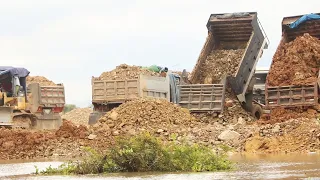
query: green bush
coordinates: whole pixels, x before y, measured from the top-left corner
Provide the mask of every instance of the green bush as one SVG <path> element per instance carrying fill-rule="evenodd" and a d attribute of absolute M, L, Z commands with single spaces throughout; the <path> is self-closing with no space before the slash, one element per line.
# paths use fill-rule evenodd
<path fill-rule="evenodd" d="M 128 138 L 124 137 L 117 139 L 116 144 L 108 150 L 106 154 L 102 155 L 89 148 L 86 149 L 90 155 L 81 162 L 75 162 L 67 163 L 55 169 L 50 167 L 46 171 L 40 172 L 43 174 L 91 174 L 115 172 L 143 172 L 150 171 L 173 172 L 192 172 L 213 171 L 228 170 L 232 168 L 232 163 L 226 159 L 226 154 L 217 155 L 209 148 L 204 146 L 195 144 L 191 145 L 184 143 L 177 144 L 173 142 L 165 144 L 163 142 L 147 133 L 145 134 L 141 134 L 135 137 Z"/>
<path fill-rule="evenodd" d="M 72 104 L 65 104 L 63 111 L 63 113 L 66 113 L 71 111 L 76 108 L 77 108 L 76 105 Z"/>

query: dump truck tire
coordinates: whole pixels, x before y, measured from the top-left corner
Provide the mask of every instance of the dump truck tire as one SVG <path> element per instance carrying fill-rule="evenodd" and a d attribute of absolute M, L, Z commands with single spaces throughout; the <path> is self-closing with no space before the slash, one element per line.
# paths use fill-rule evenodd
<path fill-rule="evenodd" d="M 253 104 L 252 107 L 252 116 L 254 116 L 258 121 L 263 114 L 263 110 L 262 107 L 256 104 Z"/>

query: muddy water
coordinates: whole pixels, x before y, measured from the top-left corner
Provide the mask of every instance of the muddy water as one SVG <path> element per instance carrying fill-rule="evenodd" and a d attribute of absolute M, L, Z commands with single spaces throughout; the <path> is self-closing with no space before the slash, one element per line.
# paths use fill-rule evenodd
<path fill-rule="evenodd" d="M 35 165 L 41 170 L 49 166 L 55 167 L 59 166 L 62 162 L 12 162 L 14 161 L 6 162 L 0 162 L 0 179 L 35 179 L 40 180 L 44 179 L 48 180 L 55 179 L 80 179 L 87 180 L 92 179 L 99 180 L 97 179 L 133 180 L 145 179 L 160 180 L 168 179 L 171 180 L 188 180 L 199 179 L 203 180 L 220 179 L 314 179 L 320 179 L 320 155 L 316 154 L 298 154 L 294 155 L 234 155 L 229 158 L 236 163 L 236 169 L 230 172 L 196 173 L 175 173 L 171 174 L 155 173 L 128 173 L 112 174 L 96 176 L 92 175 L 88 176 L 39 176 L 29 175 L 35 172 Z"/>

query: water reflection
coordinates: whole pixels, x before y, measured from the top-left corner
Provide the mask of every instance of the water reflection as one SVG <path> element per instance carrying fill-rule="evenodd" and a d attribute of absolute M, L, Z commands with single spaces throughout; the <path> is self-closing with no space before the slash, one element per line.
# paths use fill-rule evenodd
<path fill-rule="evenodd" d="M 239 154 L 230 156 L 230 160 L 236 162 L 236 170 L 229 172 L 201 173 L 174 173 L 170 174 L 156 173 L 130 173 L 110 174 L 102 176 L 47 176 L 39 176 L 27 175 L 35 172 L 34 165 L 38 166 L 41 171 L 50 165 L 54 167 L 60 166 L 61 162 L 34 162 L 22 163 L 17 161 L 10 164 L 0 164 L 0 179 L 35 179 L 39 180 L 46 179 L 82 179 L 86 180 L 93 179 L 135 180 L 142 179 L 162 180 L 166 179 L 173 180 L 188 180 L 199 179 L 203 180 L 220 179 L 302 179 L 310 177 L 320 177 L 320 155 L 316 154 L 302 154 L 280 155 L 266 155 L 244 154 L 240 155 Z"/>

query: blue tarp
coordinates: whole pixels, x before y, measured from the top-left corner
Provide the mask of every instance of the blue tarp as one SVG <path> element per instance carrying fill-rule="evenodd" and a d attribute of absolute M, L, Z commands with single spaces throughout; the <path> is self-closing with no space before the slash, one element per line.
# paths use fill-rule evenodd
<path fill-rule="evenodd" d="M 301 24 L 307 21 L 311 20 L 315 20 L 320 19 L 320 15 L 314 14 L 309 14 L 302 16 L 302 17 L 295 21 L 296 22 L 291 23 L 289 27 L 292 29 L 296 28 Z"/>
<path fill-rule="evenodd" d="M 18 76 L 20 78 L 26 77 L 28 76 L 30 72 L 27 69 L 23 68 L 17 68 L 9 66 L 0 66 L 0 75 L 7 74 L 5 73 L 9 73 L 13 76 Z"/>

